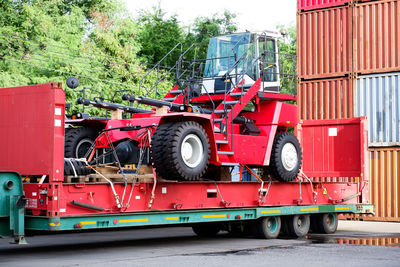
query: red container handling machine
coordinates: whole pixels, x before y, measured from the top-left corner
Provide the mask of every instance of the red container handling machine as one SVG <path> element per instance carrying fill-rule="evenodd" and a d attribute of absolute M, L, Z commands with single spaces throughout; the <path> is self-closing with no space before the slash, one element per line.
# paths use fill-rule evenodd
<path fill-rule="evenodd" d="M 252 233 L 263 238 L 275 238 L 281 233 L 292 237 L 304 236 L 310 229 L 315 232 L 332 233 L 336 231 L 338 213 L 373 213 L 373 206 L 368 204 L 367 137 L 364 119 L 297 122 L 297 107 L 289 102 L 297 99 L 291 95 L 280 94 L 282 66 L 278 51 L 277 34 L 269 32 L 259 34 L 249 32 L 211 38 L 207 59 L 186 61 L 185 56 L 189 50 L 183 52 L 175 66 L 177 85 L 161 99 L 148 97 L 153 91 L 157 97 L 157 85 L 144 93 L 139 87 L 138 96 L 126 94 L 121 98 L 132 104 L 126 105 L 105 102 L 101 99 L 79 98 L 79 103 L 113 111 L 113 119 L 104 121 L 104 127 L 83 159 L 64 158 L 64 93 L 59 83 L 0 89 L 0 145 L 3 149 L 0 159 L 0 183 L 5 183 L 0 192 L 0 235 L 13 235 L 17 242 L 24 242 L 24 230 L 57 231 L 164 225 L 191 225 L 197 235 L 214 235 L 222 230 Z M 235 168 L 253 173 L 254 181 L 234 180 L 232 174 Z M 122 119 L 121 112 L 129 114 L 129 118 Z M 135 172 L 125 167 L 133 163 Z M 297 130 L 300 143 L 292 132 Z"/>

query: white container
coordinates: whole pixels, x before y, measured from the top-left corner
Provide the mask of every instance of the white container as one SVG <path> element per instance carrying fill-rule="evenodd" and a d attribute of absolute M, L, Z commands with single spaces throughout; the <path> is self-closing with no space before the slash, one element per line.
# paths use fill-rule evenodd
<path fill-rule="evenodd" d="M 396 72 L 394 73 L 376 74 L 359 76 L 357 79 L 356 89 L 354 93 L 354 114 L 356 117 L 361 116 L 367 116 L 369 128 L 369 147 L 400 146 L 400 72 Z"/>

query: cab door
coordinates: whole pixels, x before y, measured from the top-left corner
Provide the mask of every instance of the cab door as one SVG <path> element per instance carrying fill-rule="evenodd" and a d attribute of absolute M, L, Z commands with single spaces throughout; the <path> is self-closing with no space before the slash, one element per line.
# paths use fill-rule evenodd
<path fill-rule="evenodd" d="M 258 48 L 260 57 L 259 68 L 259 74 L 261 78 L 263 90 L 266 91 L 279 92 L 280 90 L 279 59 L 277 39 L 272 37 L 269 37 L 265 35 L 261 35 L 258 39 Z"/>

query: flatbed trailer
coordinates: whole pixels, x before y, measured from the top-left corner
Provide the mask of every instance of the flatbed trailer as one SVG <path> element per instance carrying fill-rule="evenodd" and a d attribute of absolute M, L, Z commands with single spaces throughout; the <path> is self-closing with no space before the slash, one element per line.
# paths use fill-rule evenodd
<path fill-rule="evenodd" d="M 58 232 L 75 230 L 182 225 L 192 226 L 197 234 L 210 234 L 219 229 L 230 231 L 237 227 L 248 230 L 255 229 L 262 238 L 274 238 L 279 234 L 282 218 L 282 229 L 298 236 L 306 234 L 311 223 L 311 229 L 327 232 L 318 225 L 329 219 L 325 226 L 337 226 L 337 213 L 374 213 L 374 208 L 369 203 L 367 135 L 364 118 L 342 120 L 304 121 L 297 126 L 297 135 L 303 147 L 303 172 L 294 182 L 280 182 L 266 179 L 253 182 L 237 181 L 175 181 L 158 179 L 154 172 L 151 178 L 146 180 L 134 179 L 128 183 L 103 179 L 66 181 L 63 173 L 64 119 L 65 96 L 60 84 L 51 83 L 33 86 L 0 89 L 0 146 L 4 150 L 0 157 L 0 230 L 0 235 L 12 235 L 17 243 L 23 243 L 25 230 L 54 231 Z M 300 233 L 294 233 L 294 220 L 307 222 Z"/>

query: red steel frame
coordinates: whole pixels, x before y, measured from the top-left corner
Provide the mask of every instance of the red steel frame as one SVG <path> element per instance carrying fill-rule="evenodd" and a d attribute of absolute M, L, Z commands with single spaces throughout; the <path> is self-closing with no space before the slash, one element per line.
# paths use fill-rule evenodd
<path fill-rule="evenodd" d="M 115 197 L 108 183 L 62 183 L 64 115 L 54 111 L 54 107 L 64 107 L 64 93 L 59 85 L 49 84 L 34 86 L 18 87 L 15 92 L 20 92 L 15 97 L 14 88 L 0 89 L 0 98 L 2 109 L 10 114 L 20 113 L 21 118 L 25 118 L 21 124 L 14 122 L 15 116 L 2 116 L 0 122 L 3 129 L 11 125 L 13 130 L 0 132 L 1 145 L 9 147 L 18 145 L 18 153 L 0 154 L 1 169 L 8 170 L 14 170 L 31 177 L 45 175 L 49 178 L 47 183 L 24 183 L 23 187 L 27 198 L 27 214 L 51 216 L 63 216 L 105 214 L 131 212 L 145 212 L 157 210 L 177 210 L 266 206 L 299 205 L 343 204 L 366 203 L 368 199 L 366 192 L 365 179 L 366 175 L 362 176 L 365 158 L 361 157 L 360 169 L 355 171 L 351 175 L 358 173 L 359 181 L 343 183 L 311 183 L 306 180 L 288 183 L 272 182 L 172 182 L 146 183 L 128 184 L 124 201 L 122 197 L 124 188 L 124 183 L 115 183 L 115 190 L 123 204 L 123 208 L 117 208 Z M 355 131 L 348 131 L 344 128 L 343 132 L 350 133 L 349 138 L 353 138 L 354 142 L 360 142 L 359 149 L 362 154 L 367 140 L 363 134 L 353 135 Z M 282 108 L 284 103 L 274 101 L 268 102 L 267 96 L 259 99 L 261 105 L 271 105 L 271 109 Z M 174 116 L 189 116 L 203 120 L 207 115 L 184 113 L 173 113 L 163 117 Z M 79 207 L 70 202 L 75 201 L 100 207 L 104 210 L 96 210 Z M 291 124 L 284 115 L 274 119 L 275 127 L 279 127 L 279 122 Z M 161 118 L 154 114 L 148 119 L 143 114 L 141 119 L 153 123 Z M 35 150 L 32 143 L 36 140 L 47 149 Z M 23 157 L 28 164 L 16 164 L 18 157 Z M 272 118 L 259 118 L 257 123 L 264 124 L 263 119 L 267 122 Z M 303 122 L 303 130 L 307 127 L 312 127 L 313 123 Z M 128 197 L 133 187 L 131 202 L 127 203 Z M 55 119 L 60 119 L 62 123 L 60 128 L 59 123 L 55 123 Z M 263 155 L 259 155 L 259 162 L 264 161 Z M 41 127 L 26 127 L 37 124 Z M 319 126 L 324 125 L 325 121 L 320 121 Z M 336 125 L 341 125 L 341 121 L 336 121 Z M 35 101 L 41 101 L 39 107 Z M 28 115 L 36 112 L 35 116 Z M 108 123 L 117 123 L 116 120 Z M 45 135 L 48 139 L 40 137 Z M 22 139 L 24 146 L 20 145 Z M 25 155 L 23 151 L 30 152 Z M 23 132 L 18 128 L 23 127 Z M 40 92 L 37 96 L 34 92 Z"/>

